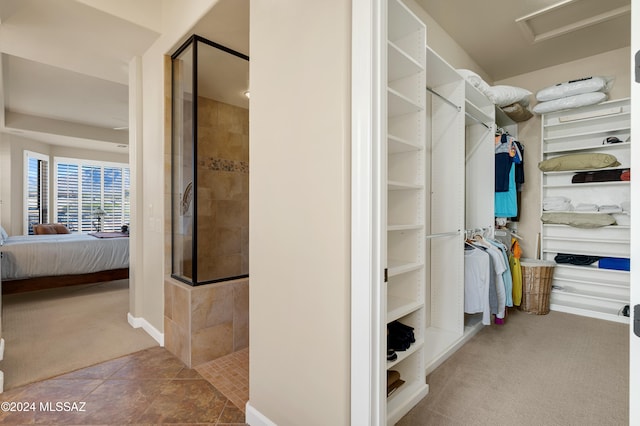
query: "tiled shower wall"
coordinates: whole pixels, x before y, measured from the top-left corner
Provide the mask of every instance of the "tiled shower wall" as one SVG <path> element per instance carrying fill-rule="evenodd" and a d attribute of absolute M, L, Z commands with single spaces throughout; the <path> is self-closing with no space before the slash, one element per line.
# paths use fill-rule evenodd
<path fill-rule="evenodd" d="M 248 249 L 249 167 L 248 110 L 200 97 L 198 105 L 198 231 L 198 279 L 203 280 L 248 274 L 249 268 Z M 165 347 L 183 361 L 187 366 L 192 367 L 244 348 L 248 347 L 249 297 L 249 278 L 193 287 L 167 277 L 164 286 L 165 303 L 164 316 Z M 170 248 L 171 223 L 167 223 L 167 271 L 171 271 Z M 165 156 L 169 171 L 172 158 L 170 154 Z M 191 240 L 185 241 L 176 237 L 175 241 L 191 244 Z M 169 182 L 166 187 L 169 193 L 171 187 Z M 171 104 L 167 99 L 168 112 Z M 165 207 L 170 213 L 170 204 Z M 183 265 L 190 268 L 190 264 Z"/>
<path fill-rule="evenodd" d="M 198 155 L 197 174 L 198 224 L 198 255 L 197 264 L 198 281 L 203 281 L 249 274 L 248 246 L 249 238 L 248 226 L 249 222 L 249 111 L 245 109 L 206 98 L 198 97 Z"/>
<path fill-rule="evenodd" d="M 193 287 L 167 277 L 165 284 L 165 310 L 164 321 L 165 347 L 191 368 L 247 347 L 249 343 L 249 278 Z"/>

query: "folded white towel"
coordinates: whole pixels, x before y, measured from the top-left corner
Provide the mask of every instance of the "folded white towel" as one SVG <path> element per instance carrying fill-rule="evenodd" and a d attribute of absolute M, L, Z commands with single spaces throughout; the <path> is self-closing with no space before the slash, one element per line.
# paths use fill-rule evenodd
<path fill-rule="evenodd" d="M 561 196 L 556 197 L 545 197 L 543 200 L 543 210 L 548 211 L 572 211 L 573 207 L 571 203 L 569 198 Z"/>
<path fill-rule="evenodd" d="M 583 203 L 579 203 L 575 208 L 576 211 L 581 212 L 597 212 L 599 207 L 595 204 Z"/>
<path fill-rule="evenodd" d="M 602 213 L 620 213 L 622 212 L 622 208 L 618 205 L 603 205 L 599 206 L 598 211 Z"/>

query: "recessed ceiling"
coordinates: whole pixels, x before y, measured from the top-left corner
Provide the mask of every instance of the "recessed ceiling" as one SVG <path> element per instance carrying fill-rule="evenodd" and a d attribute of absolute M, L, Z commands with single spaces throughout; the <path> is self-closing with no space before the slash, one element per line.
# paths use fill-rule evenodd
<path fill-rule="evenodd" d="M 476 1 L 470 0 L 415 0 L 419 5 L 453 38 L 494 81 L 503 79 L 548 67 L 629 46 L 631 33 L 630 13 L 623 11 L 630 7 L 630 0 L 573 0 L 569 1 L 547 0 L 527 0 L 523 1 L 501 0 Z M 522 30 L 523 24 L 529 28 L 531 35 Z M 535 36 L 543 34 L 533 43 Z M 558 3 L 566 3 L 561 7 L 557 7 Z M 538 13 L 546 9 L 550 11 L 543 13 Z M 521 24 L 516 23 L 521 18 Z"/>
<path fill-rule="evenodd" d="M 0 131 L 19 135 L 51 144 L 122 152 L 120 145 L 128 143 L 128 66 L 132 57 L 142 55 L 158 37 L 163 18 L 158 0 L 141 0 L 122 2 L 106 2 L 99 0 L 0 0 L 0 81 Z M 247 55 L 249 50 L 249 0 L 220 0 L 189 34 L 195 33 Z M 229 96 L 224 90 L 233 89 L 233 95 L 247 108 L 247 98 L 241 93 L 248 89 L 248 68 L 245 60 L 241 71 L 236 67 L 231 74 L 237 82 L 233 84 L 203 85 L 203 89 L 225 99 Z M 222 67 L 216 73 L 225 72 Z"/>

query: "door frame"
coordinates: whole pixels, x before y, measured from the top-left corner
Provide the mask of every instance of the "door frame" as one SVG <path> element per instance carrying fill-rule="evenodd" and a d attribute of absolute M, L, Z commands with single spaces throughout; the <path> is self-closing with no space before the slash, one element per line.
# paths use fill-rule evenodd
<path fill-rule="evenodd" d="M 636 318 L 633 307 L 640 304 L 640 237 L 634 230 L 640 229 L 640 204 L 636 195 L 640 192 L 639 181 L 631 181 L 631 196 L 632 212 L 636 213 L 631 215 L 631 261 L 630 284 L 630 318 L 629 337 L 630 341 L 629 362 L 629 425 L 640 424 L 640 405 L 636 403 L 640 398 L 640 338 L 634 334 L 634 321 L 640 321 L 640 313 Z M 640 138 L 640 132 L 634 123 L 640 123 L 640 82 L 636 82 L 635 76 L 640 62 L 636 65 L 635 52 L 640 51 L 640 0 L 632 0 L 631 17 L 631 118 L 631 134 L 632 140 Z M 631 153 L 631 167 L 635 170 L 640 170 L 640 151 L 632 148 Z"/>
<path fill-rule="evenodd" d="M 386 257 L 381 239 L 385 237 L 382 232 L 384 216 L 382 200 L 382 174 L 384 170 L 382 150 L 381 119 L 381 77 L 382 33 L 386 12 L 384 0 L 352 0 L 351 133 L 351 310 L 351 425 L 386 425 L 386 401 L 379 396 L 386 387 L 386 377 L 383 373 L 382 352 L 383 343 L 386 339 L 382 306 L 383 297 L 381 285 Z"/>

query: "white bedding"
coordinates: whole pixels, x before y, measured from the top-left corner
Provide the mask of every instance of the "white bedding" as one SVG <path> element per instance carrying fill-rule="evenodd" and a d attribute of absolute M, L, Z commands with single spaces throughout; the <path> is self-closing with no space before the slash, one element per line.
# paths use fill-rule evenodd
<path fill-rule="evenodd" d="M 129 238 L 98 238 L 84 234 L 54 234 L 48 235 L 10 236 L 0 248 L 2 255 L 2 279 L 5 280 L 58 275 L 89 273 L 113 269 L 129 267 Z"/>

